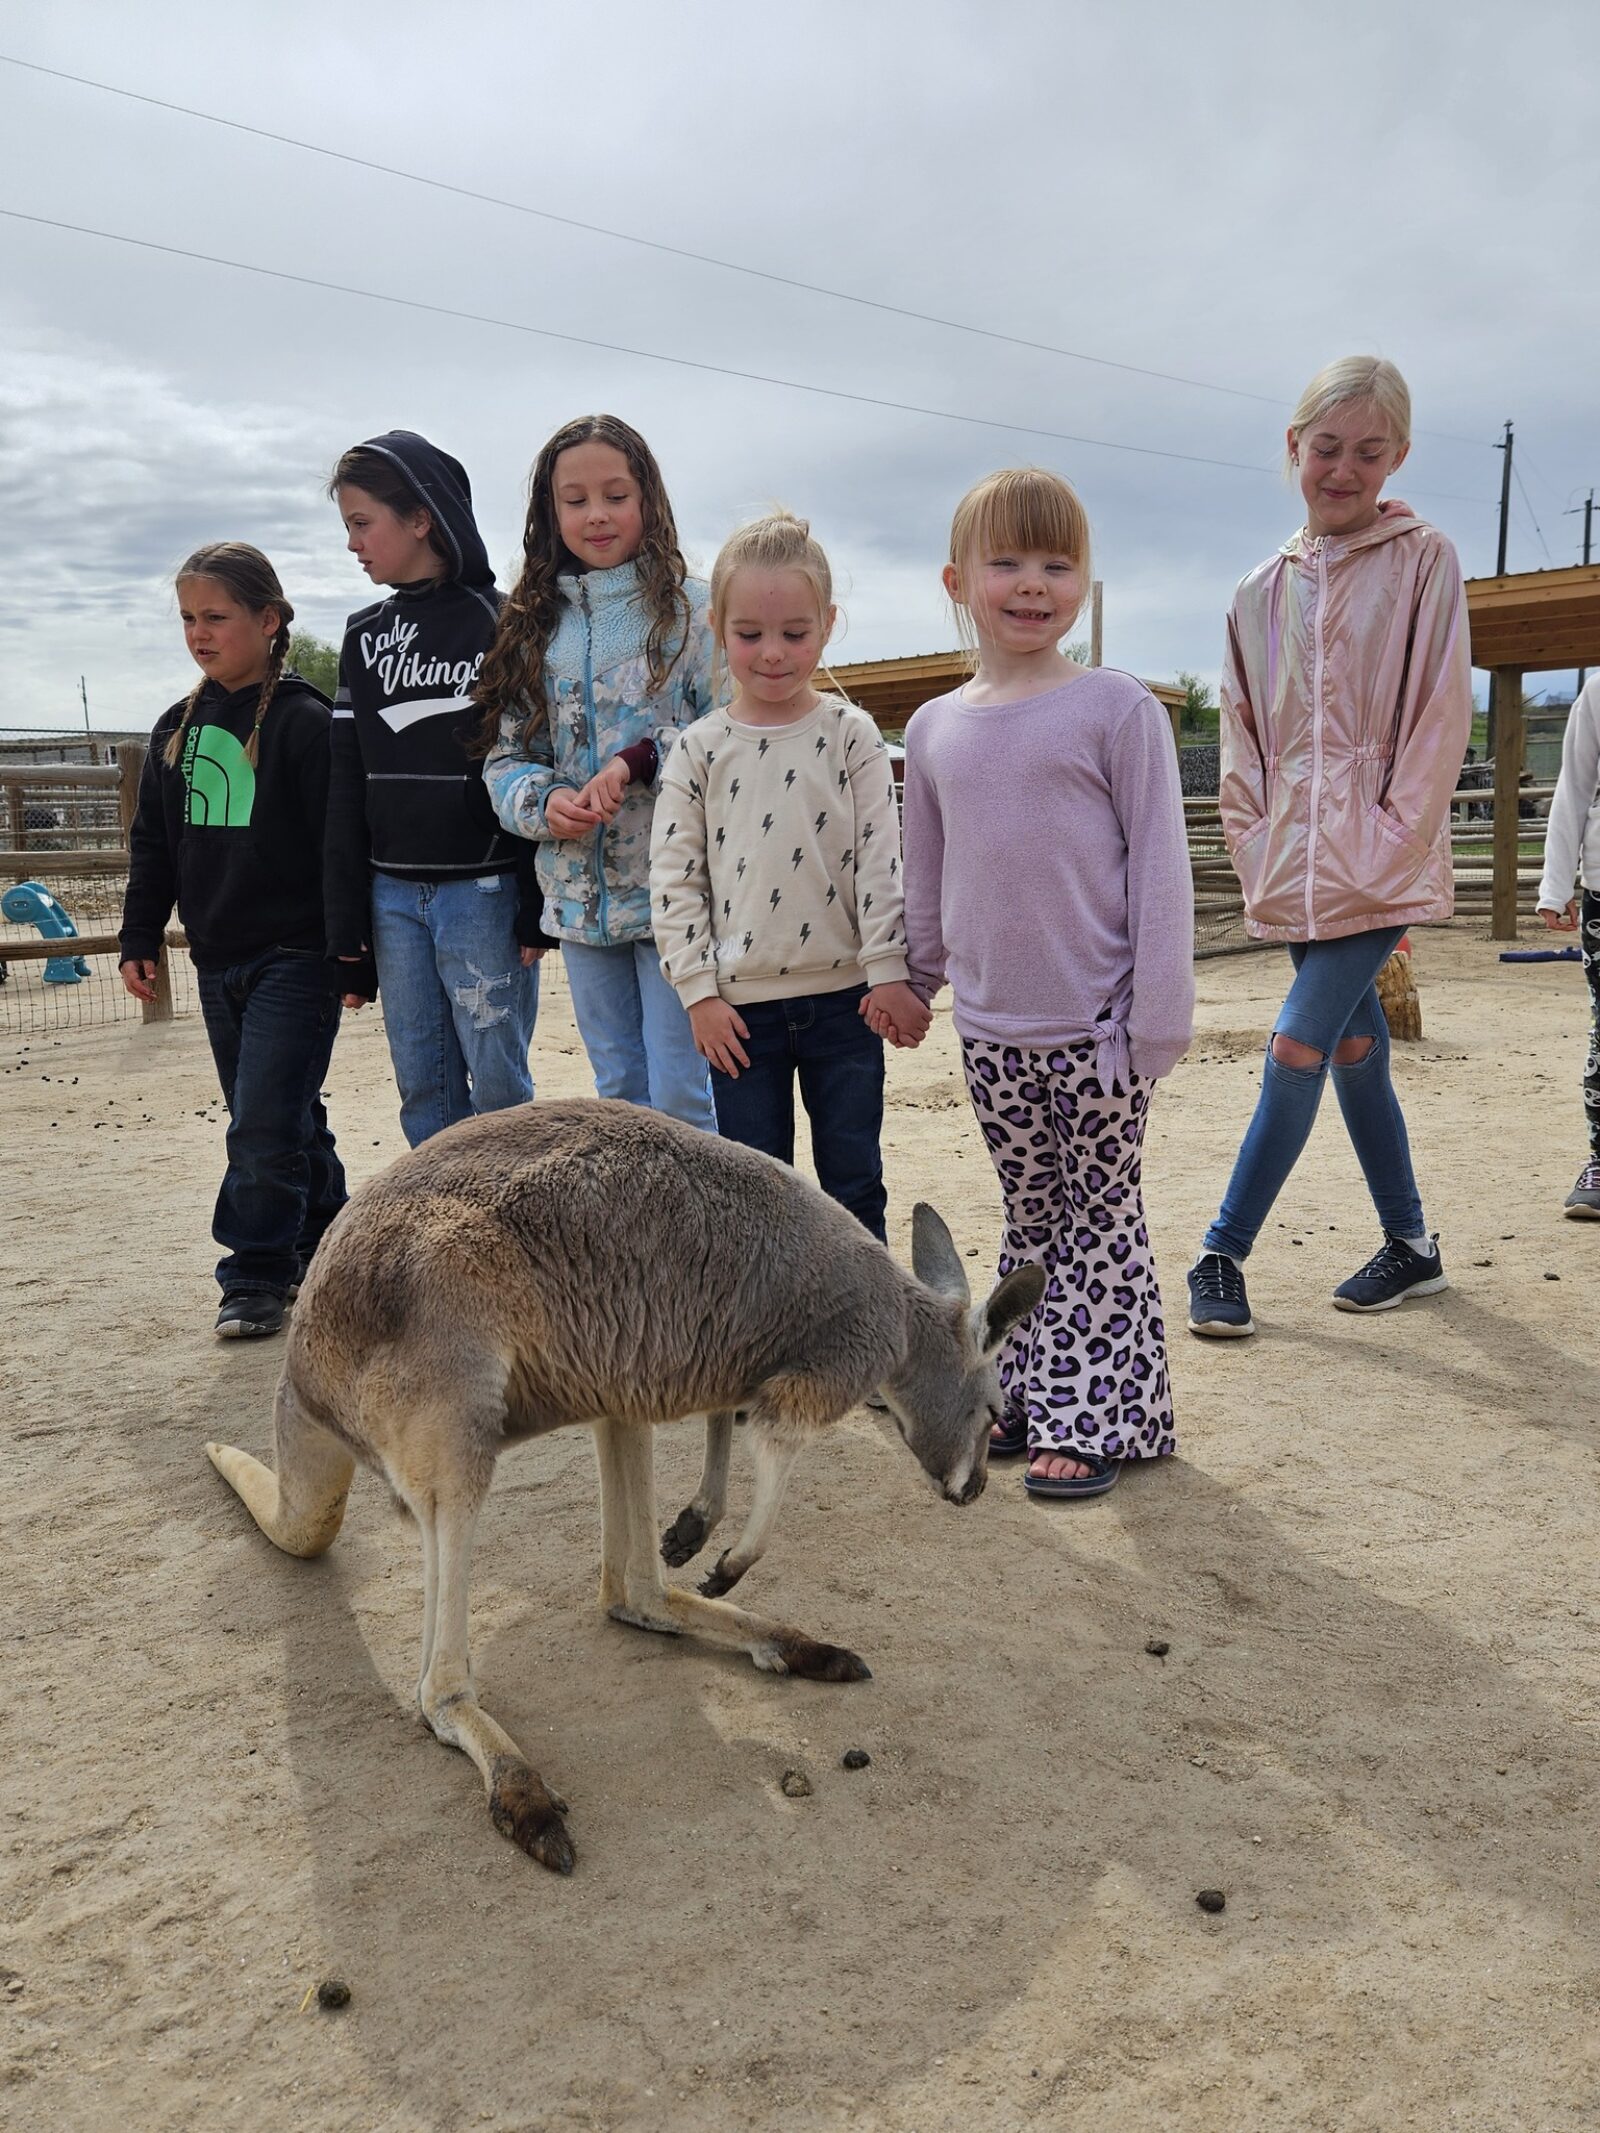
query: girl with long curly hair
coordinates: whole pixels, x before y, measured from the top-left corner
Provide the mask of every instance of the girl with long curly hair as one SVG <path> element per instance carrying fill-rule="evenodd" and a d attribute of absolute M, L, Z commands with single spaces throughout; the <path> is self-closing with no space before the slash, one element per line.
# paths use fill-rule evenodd
<path fill-rule="evenodd" d="M 662 974 L 651 922 L 649 869 L 656 772 L 672 737 L 712 707 L 712 649 L 705 584 L 688 576 L 659 466 L 641 435 L 614 416 L 594 415 L 567 423 L 547 441 L 532 469 L 521 576 L 505 604 L 477 685 L 486 783 L 500 824 L 536 844 L 546 932 L 560 939 L 576 1018 L 600 1096 L 632 1100 L 714 1132 L 709 1076 L 682 1004 Z"/>

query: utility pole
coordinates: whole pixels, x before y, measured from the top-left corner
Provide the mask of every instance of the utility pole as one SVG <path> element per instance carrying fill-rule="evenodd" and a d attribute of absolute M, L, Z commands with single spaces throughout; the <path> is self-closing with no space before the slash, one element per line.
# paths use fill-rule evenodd
<path fill-rule="evenodd" d="M 1500 504 L 1496 576 L 1504 576 L 1506 572 L 1513 446 L 1513 423 L 1508 419 L 1504 426 L 1504 441 L 1495 447 L 1504 453 Z"/>
<path fill-rule="evenodd" d="M 80 695 L 83 709 L 86 737 L 91 737 L 91 732 L 89 710 L 87 700 L 85 676 L 80 675 Z"/>
<path fill-rule="evenodd" d="M 1503 441 L 1494 447 L 1504 454 L 1499 515 L 1496 576 L 1503 577 L 1506 573 L 1513 446 L 1513 423 L 1509 419 L 1505 422 Z M 1496 739 L 1497 673 L 1492 671 L 1490 677 L 1486 734 L 1486 757 L 1491 760 L 1495 757 Z"/>
<path fill-rule="evenodd" d="M 1563 515 L 1576 515 L 1580 508 L 1584 519 L 1583 542 L 1583 561 L 1586 567 L 1591 563 L 1595 489 L 1590 487 L 1584 506 L 1574 507 Z M 1577 679 L 1577 689 L 1581 692 L 1587 677 L 1587 668 L 1579 668 Z"/>

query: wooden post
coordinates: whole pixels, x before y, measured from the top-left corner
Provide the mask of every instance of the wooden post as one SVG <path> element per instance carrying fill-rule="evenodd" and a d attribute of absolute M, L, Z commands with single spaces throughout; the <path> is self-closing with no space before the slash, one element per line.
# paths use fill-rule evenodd
<path fill-rule="evenodd" d="M 1103 582 L 1095 579 L 1092 583 L 1090 610 L 1090 667 L 1097 670 L 1102 664 L 1103 612 Z"/>
<path fill-rule="evenodd" d="M 1508 667 L 1494 670 L 1496 725 L 1494 769 L 1492 939 L 1513 941 L 1517 938 L 1518 866 L 1520 782 L 1525 750 L 1525 727 L 1521 669 Z"/>
<path fill-rule="evenodd" d="M 118 745 L 116 752 L 119 773 L 118 802 L 123 844 L 129 846 L 141 779 L 147 752 L 145 744 L 136 742 Z M 174 1011 L 168 958 L 164 944 L 159 947 L 153 1001 L 142 1003 L 141 1012 L 144 1023 L 172 1020 Z"/>
<path fill-rule="evenodd" d="M 8 782 L 5 786 L 5 795 L 14 845 L 18 852 L 26 851 L 28 843 L 28 831 L 24 815 L 25 795 L 24 787 L 20 783 Z"/>

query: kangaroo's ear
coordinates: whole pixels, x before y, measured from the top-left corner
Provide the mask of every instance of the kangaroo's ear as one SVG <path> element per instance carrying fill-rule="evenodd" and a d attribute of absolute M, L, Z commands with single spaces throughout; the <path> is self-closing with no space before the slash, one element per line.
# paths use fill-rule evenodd
<path fill-rule="evenodd" d="M 1030 1262 L 1016 1268 L 999 1282 L 986 1301 L 974 1313 L 974 1337 L 986 1358 L 996 1352 L 1012 1329 L 1037 1306 L 1045 1291 L 1047 1279 L 1044 1268 Z"/>
<path fill-rule="evenodd" d="M 913 1269 L 918 1279 L 937 1294 L 955 1299 L 964 1305 L 970 1303 L 970 1291 L 961 1259 L 946 1224 L 930 1205 L 918 1201 L 913 1208 L 912 1239 Z"/>

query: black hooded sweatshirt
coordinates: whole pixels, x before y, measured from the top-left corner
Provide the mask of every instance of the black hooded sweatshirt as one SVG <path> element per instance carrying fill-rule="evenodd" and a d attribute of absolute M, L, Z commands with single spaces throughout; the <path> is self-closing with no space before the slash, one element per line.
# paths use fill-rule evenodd
<path fill-rule="evenodd" d="M 521 946 L 548 945 L 540 931 L 542 898 L 534 875 L 534 844 L 503 832 L 494 815 L 479 762 L 465 751 L 481 715 L 470 697 L 484 654 L 492 641 L 502 601 L 473 515 L 468 477 L 458 462 L 415 433 L 399 430 L 368 440 L 363 448 L 390 459 L 429 512 L 450 554 L 447 577 L 393 588 L 384 599 L 352 615 L 346 626 L 335 702 L 324 875 L 329 954 L 353 957 L 371 940 L 370 870 L 413 881 L 434 883 L 515 872 L 518 878 L 516 936 Z"/>
<path fill-rule="evenodd" d="M 330 706 L 322 694 L 291 670 L 282 675 L 260 730 L 254 768 L 244 753 L 261 697 L 257 683 L 229 693 L 209 680 L 194 703 L 177 765 L 166 765 L 164 747 L 185 713 L 182 701 L 162 715 L 152 733 L 129 837 L 130 865 L 120 938 L 121 960 L 155 960 L 175 902 L 197 968 L 222 969 L 276 948 L 323 954 L 325 934 L 322 888 L 322 843 L 329 780 Z"/>

